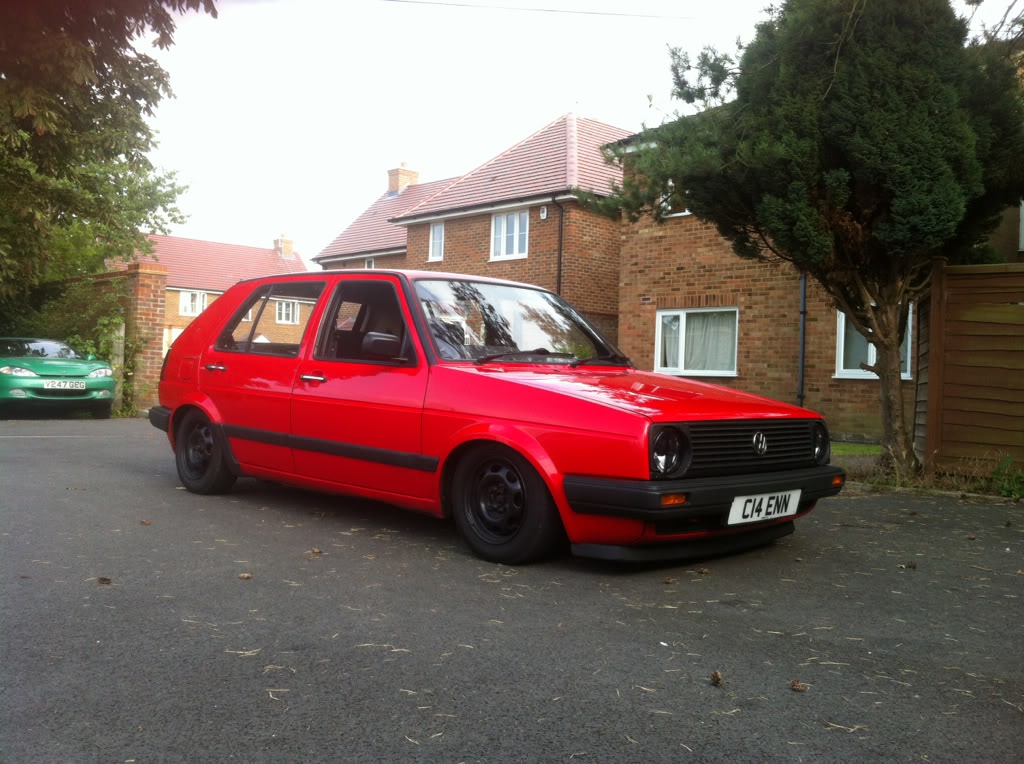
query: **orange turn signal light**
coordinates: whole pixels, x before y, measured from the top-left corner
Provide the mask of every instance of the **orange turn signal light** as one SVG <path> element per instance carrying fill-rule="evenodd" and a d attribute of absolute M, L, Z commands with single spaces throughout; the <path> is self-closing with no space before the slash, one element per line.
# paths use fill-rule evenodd
<path fill-rule="evenodd" d="M 831 482 L 833 486 L 840 486 L 844 485 L 845 481 L 845 476 L 834 476 Z"/>
<path fill-rule="evenodd" d="M 680 506 L 686 503 L 687 499 L 687 494 L 666 494 L 661 496 L 661 507 Z"/>

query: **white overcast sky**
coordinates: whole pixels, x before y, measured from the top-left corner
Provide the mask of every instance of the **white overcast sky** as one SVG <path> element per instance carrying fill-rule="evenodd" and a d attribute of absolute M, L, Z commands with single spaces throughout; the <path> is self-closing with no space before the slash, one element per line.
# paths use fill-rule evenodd
<path fill-rule="evenodd" d="M 191 13 L 179 19 L 174 46 L 166 53 L 138 46 L 156 57 L 170 76 L 175 98 L 163 101 L 151 122 L 161 144 L 151 157 L 159 169 L 177 171 L 179 183 L 190 187 L 178 202 L 190 220 L 170 232 L 177 236 L 268 248 L 283 233 L 306 259 L 315 256 L 386 189 L 387 171 L 404 162 L 426 182 L 464 174 L 568 112 L 632 130 L 659 123 L 681 106 L 670 100 L 669 45 L 697 54 L 707 44 L 734 53 L 737 37 L 749 42 L 769 0 L 389 0 L 217 0 L 219 18 Z M 985 0 L 991 11 L 1005 11 L 1009 0 Z"/>

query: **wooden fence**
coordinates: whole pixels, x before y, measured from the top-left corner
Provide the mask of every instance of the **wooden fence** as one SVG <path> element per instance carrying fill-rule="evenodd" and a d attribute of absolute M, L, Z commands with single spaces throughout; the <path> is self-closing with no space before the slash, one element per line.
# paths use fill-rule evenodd
<path fill-rule="evenodd" d="M 1007 457 L 1024 467 L 1024 264 L 948 266 L 939 261 L 933 271 L 930 305 L 919 344 L 919 365 L 915 427 L 917 453 L 928 471 L 974 467 L 987 472 Z"/>

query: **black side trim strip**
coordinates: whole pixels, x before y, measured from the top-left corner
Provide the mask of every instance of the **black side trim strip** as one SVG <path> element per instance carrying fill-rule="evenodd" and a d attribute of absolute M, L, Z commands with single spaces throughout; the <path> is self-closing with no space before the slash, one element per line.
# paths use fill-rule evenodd
<path fill-rule="evenodd" d="M 282 433 L 232 425 L 224 425 L 223 430 L 226 436 L 319 453 L 406 468 L 426 472 L 435 472 L 439 465 L 439 458 L 424 455 L 378 448 L 308 437 L 297 437 Z"/>

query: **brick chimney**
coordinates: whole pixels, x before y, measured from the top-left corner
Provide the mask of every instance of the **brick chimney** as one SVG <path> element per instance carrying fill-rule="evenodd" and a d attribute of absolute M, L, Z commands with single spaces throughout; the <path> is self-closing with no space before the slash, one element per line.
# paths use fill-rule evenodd
<path fill-rule="evenodd" d="M 293 245 L 293 241 L 287 238 L 282 233 L 281 237 L 274 240 L 274 248 L 278 255 L 287 258 L 294 256 Z"/>
<path fill-rule="evenodd" d="M 414 185 L 418 183 L 419 173 L 408 169 L 406 163 L 402 162 L 399 168 L 393 169 L 388 171 L 388 193 L 392 194 L 399 192 L 409 185 Z"/>

